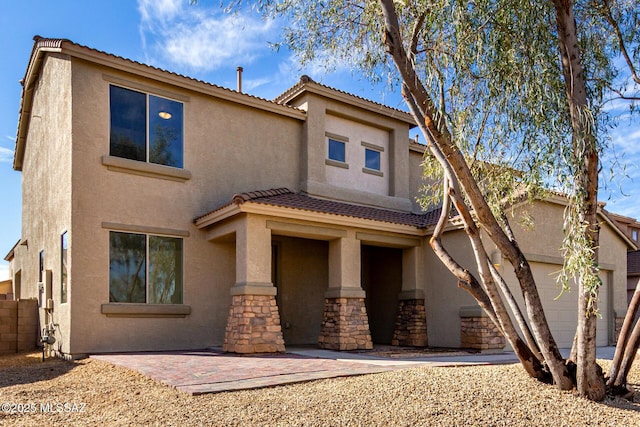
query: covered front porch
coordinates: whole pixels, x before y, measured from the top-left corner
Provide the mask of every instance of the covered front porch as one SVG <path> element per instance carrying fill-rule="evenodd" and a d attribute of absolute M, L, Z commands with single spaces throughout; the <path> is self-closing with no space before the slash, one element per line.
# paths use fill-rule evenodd
<path fill-rule="evenodd" d="M 223 351 L 239 353 L 283 352 L 286 345 L 301 345 L 316 344 L 321 348 L 335 350 L 371 349 L 374 342 L 405 346 L 427 346 L 427 335 L 424 293 L 419 282 L 424 261 L 422 216 L 313 198 L 284 189 L 238 194 L 232 202 L 196 220 L 196 225 L 207 234 L 207 239 L 214 244 L 234 245 L 236 282 L 230 287 L 232 298 L 225 331 Z"/>

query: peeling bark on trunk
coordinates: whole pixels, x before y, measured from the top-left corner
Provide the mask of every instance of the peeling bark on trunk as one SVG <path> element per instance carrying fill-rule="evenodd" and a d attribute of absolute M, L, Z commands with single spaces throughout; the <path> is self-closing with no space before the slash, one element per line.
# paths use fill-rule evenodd
<path fill-rule="evenodd" d="M 567 99 L 569 104 L 575 156 L 580 160 L 581 167 L 577 171 L 578 195 L 581 208 L 580 218 L 588 225 L 587 236 L 594 253 L 594 267 L 598 256 L 597 251 L 599 239 L 597 216 L 598 158 L 594 130 L 589 124 L 587 116 L 588 107 L 586 85 L 584 78 L 572 0 L 554 0 L 558 33 L 560 55 L 562 63 Z M 584 278 L 580 278 L 578 296 L 578 321 L 576 354 L 577 374 L 577 388 L 580 395 L 589 399 L 599 401 L 605 398 L 605 386 L 601 368 L 596 364 L 596 314 L 589 309 L 589 290 L 586 288 Z M 593 267 L 592 274 L 597 274 L 597 270 Z M 594 310 L 598 307 L 594 303 Z"/>
<path fill-rule="evenodd" d="M 516 243 L 507 237 L 486 202 L 462 154 L 454 143 L 443 118 L 421 83 L 403 46 L 395 7 L 392 0 L 379 0 L 385 20 L 385 43 L 388 53 L 392 57 L 407 90 L 413 99 L 408 104 L 419 109 L 420 115 L 414 115 L 424 132 L 433 153 L 438 152 L 447 159 L 441 163 L 446 171 L 452 171 L 471 203 L 471 207 L 478 218 L 479 223 L 513 266 L 524 296 L 527 314 L 531 324 L 531 328 L 540 347 L 541 352 L 553 376 L 554 381 L 561 390 L 573 389 L 573 381 L 548 326 L 530 267 Z"/>

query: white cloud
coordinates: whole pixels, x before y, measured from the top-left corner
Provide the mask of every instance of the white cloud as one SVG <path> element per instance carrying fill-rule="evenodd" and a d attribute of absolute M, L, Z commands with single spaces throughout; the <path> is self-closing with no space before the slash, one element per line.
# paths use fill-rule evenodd
<path fill-rule="evenodd" d="M 4 147 L 0 147 L 0 163 L 9 163 L 13 162 L 14 152 L 12 149 L 6 148 Z"/>
<path fill-rule="evenodd" d="M 220 8 L 205 7 L 204 3 L 188 7 L 184 1 L 174 0 L 138 0 L 138 6 L 141 17 L 140 31 L 150 62 L 160 62 L 183 68 L 189 71 L 212 71 L 226 65 L 250 64 L 259 57 L 270 52 L 266 40 L 277 37 L 277 29 L 272 21 L 262 19 L 256 14 L 247 13 L 227 14 Z"/>

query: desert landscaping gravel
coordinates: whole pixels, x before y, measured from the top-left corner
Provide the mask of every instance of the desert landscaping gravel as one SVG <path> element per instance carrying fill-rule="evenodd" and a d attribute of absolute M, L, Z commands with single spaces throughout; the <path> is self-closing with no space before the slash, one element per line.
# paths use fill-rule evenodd
<path fill-rule="evenodd" d="M 41 362 L 38 353 L 0 357 L 0 425 L 22 426 L 85 425 L 240 426 L 501 426 L 640 426 L 640 399 L 607 398 L 604 402 L 596 403 L 579 398 L 570 392 L 560 392 L 552 386 L 542 385 L 527 377 L 520 365 L 479 366 L 450 368 L 423 367 L 363 376 L 322 380 L 263 389 L 194 396 L 187 395 L 133 371 L 96 360 L 87 359 L 73 362 L 51 359 Z M 634 366 L 629 383 L 640 384 L 640 370 Z M 601 364 L 608 368 L 608 361 Z"/>

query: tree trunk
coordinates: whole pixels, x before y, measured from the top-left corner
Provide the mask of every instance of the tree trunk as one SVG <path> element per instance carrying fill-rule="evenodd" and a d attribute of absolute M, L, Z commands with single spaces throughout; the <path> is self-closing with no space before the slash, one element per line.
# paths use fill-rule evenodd
<path fill-rule="evenodd" d="M 621 330 L 617 342 L 615 353 L 609 373 L 609 377 L 607 382 L 607 386 L 625 387 L 627 381 L 628 369 L 621 369 L 621 364 L 623 357 L 630 342 L 630 337 L 640 303 L 640 279 L 639 279 L 633 296 L 629 304 Z M 634 356 L 637 349 L 629 353 Z"/>
<path fill-rule="evenodd" d="M 442 115 L 437 109 L 419 79 L 403 46 L 399 28 L 398 19 L 393 0 L 379 0 L 384 15 L 385 37 L 385 44 L 400 74 L 404 84 L 413 99 L 413 104 L 419 108 L 424 121 L 420 124 L 424 126 L 425 136 L 432 143 L 429 148 L 434 152 L 434 145 L 446 158 L 445 170 L 452 170 L 469 199 L 480 224 L 512 265 L 521 287 L 525 301 L 527 314 L 531 324 L 531 328 L 540 346 L 540 350 L 553 376 L 554 381 L 561 390 L 571 390 L 574 384 L 549 328 L 530 267 L 526 259 L 515 242 L 510 241 L 501 228 L 486 202 L 462 154 L 453 141 Z"/>
<path fill-rule="evenodd" d="M 576 164 L 577 201 L 579 221 L 587 225 L 586 236 L 593 253 L 590 270 L 579 277 L 577 347 L 576 361 L 577 367 L 577 388 L 580 395 L 592 400 L 602 400 L 605 396 L 605 386 L 601 368 L 596 364 L 596 327 L 597 291 L 589 288 L 588 283 L 595 283 L 587 280 L 590 274 L 597 276 L 597 252 L 599 237 L 597 217 L 598 157 L 596 146 L 595 129 L 589 124 L 586 84 L 584 78 L 572 0 L 554 0 L 560 53 L 573 134 L 573 147 Z"/>

